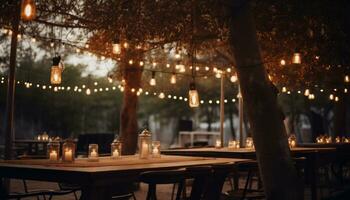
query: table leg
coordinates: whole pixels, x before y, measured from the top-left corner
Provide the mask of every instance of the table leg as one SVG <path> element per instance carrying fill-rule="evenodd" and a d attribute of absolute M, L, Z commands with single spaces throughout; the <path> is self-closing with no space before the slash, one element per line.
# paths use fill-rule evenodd
<path fill-rule="evenodd" d="M 9 190 L 9 186 L 10 184 L 9 179 L 5 179 L 1 177 L 0 178 L 0 199 L 5 198 L 7 195 Z"/>
<path fill-rule="evenodd" d="M 112 199 L 111 186 L 99 186 L 92 184 L 84 186 L 83 186 L 82 190 L 82 194 L 81 199 L 84 200 L 108 200 Z"/>
<path fill-rule="evenodd" d="M 318 168 L 316 163 L 316 159 L 315 155 L 309 155 L 305 158 L 307 159 L 306 172 L 308 179 L 308 181 L 310 185 L 311 195 L 311 199 L 313 200 L 317 200 L 318 197 L 317 192 L 317 174 Z"/>

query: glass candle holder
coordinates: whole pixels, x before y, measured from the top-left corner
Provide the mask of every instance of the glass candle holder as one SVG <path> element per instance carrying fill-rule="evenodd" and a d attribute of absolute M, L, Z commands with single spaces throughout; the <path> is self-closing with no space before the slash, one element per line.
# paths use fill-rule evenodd
<path fill-rule="evenodd" d="M 66 140 L 62 147 L 62 161 L 65 162 L 73 162 L 75 159 L 75 150 L 76 146 L 73 140 L 69 139 L 67 140 Z"/>
<path fill-rule="evenodd" d="M 152 144 L 152 157 L 156 158 L 160 158 L 161 157 L 160 146 L 160 141 L 153 141 Z"/>
<path fill-rule="evenodd" d="M 88 160 L 91 161 L 98 161 L 99 159 L 98 148 L 98 144 L 89 144 L 88 156 Z"/>
<path fill-rule="evenodd" d="M 47 158 L 48 156 L 49 161 L 56 162 L 59 160 L 60 156 L 59 154 L 60 150 L 60 143 L 56 141 L 53 141 L 47 144 Z"/>
<path fill-rule="evenodd" d="M 325 136 L 325 143 L 330 144 L 328 143 L 332 143 L 332 137 L 330 136 Z"/>
<path fill-rule="evenodd" d="M 218 138 L 215 142 L 215 148 L 221 148 L 221 140 L 219 139 Z"/>
<path fill-rule="evenodd" d="M 121 158 L 122 152 L 121 154 L 122 150 L 122 142 L 118 141 L 120 140 L 115 139 L 111 144 L 111 157 L 112 159 L 116 159 Z"/>
<path fill-rule="evenodd" d="M 246 140 L 246 148 L 251 149 L 255 148 L 254 147 L 254 145 L 252 137 L 247 137 Z"/>
<path fill-rule="evenodd" d="M 49 140 L 49 136 L 45 131 L 41 136 L 42 141 L 48 141 Z"/>
<path fill-rule="evenodd" d="M 295 148 L 297 143 L 296 137 L 293 133 L 292 135 L 290 135 L 288 139 L 288 143 L 290 148 Z"/>
<path fill-rule="evenodd" d="M 228 147 L 230 149 L 238 149 L 240 147 L 239 142 L 240 141 L 235 140 L 231 140 L 230 142 L 229 140 Z"/>
<path fill-rule="evenodd" d="M 141 134 L 140 134 L 138 138 L 139 156 L 142 159 L 147 159 L 149 157 L 151 150 L 151 133 L 147 130 L 143 130 Z"/>

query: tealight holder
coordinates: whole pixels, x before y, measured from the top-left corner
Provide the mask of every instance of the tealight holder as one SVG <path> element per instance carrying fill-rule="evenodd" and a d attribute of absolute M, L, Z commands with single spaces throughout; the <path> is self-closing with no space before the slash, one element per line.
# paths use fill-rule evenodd
<path fill-rule="evenodd" d="M 246 145 L 245 145 L 247 149 L 254 149 L 254 145 L 252 137 L 247 137 L 246 140 Z"/>
<path fill-rule="evenodd" d="M 73 140 L 69 139 L 67 139 L 63 145 L 62 148 L 62 161 L 65 162 L 74 162 L 75 158 L 75 144 Z"/>
<path fill-rule="evenodd" d="M 215 148 L 221 148 L 221 140 L 219 139 L 218 138 L 215 142 Z"/>
<path fill-rule="evenodd" d="M 56 141 L 52 141 L 47 144 L 47 156 L 49 160 L 50 161 L 55 162 L 59 161 L 60 155 L 59 156 L 60 150 L 60 143 Z"/>
<path fill-rule="evenodd" d="M 91 161 L 98 161 L 99 159 L 98 148 L 98 144 L 89 144 L 88 156 L 88 160 Z"/>
<path fill-rule="evenodd" d="M 228 142 L 228 148 L 231 149 L 239 149 L 240 147 L 240 143 L 238 142 L 240 141 L 232 140 Z"/>
<path fill-rule="evenodd" d="M 296 147 L 297 139 L 296 141 L 296 137 L 293 133 L 292 135 L 290 135 L 288 139 L 288 143 L 290 148 L 295 148 Z"/>
<path fill-rule="evenodd" d="M 330 136 L 326 137 L 328 136 L 325 136 L 325 143 L 330 144 L 328 143 L 332 143 L 332 137 Z"/>
<path fill-rule="evenodd" d="M 155 158 L 159 158 L 161 157 L 160 146 L 160 141 L 153 141 L 152 144 L 152 157 Z"/>
<path fill-rule="evenodd" d="M 40 133 L 36 138 L 39 142 L 40 141 L 42 140 L 42 137 Z"/>
<path fill-rule="evenodd" d="M 342 141 L 342 137 L 341 139 L 338 135 L 335 139 L 336 144 L 337 143 L 341 143 Z"/>
<path fill-rule="evenodd" d="M 151 134 L 147 129 L 143 130 L 141 134 L 139 135 L 138 140 L 139 154 L 139 158 L 143 159 L 147 159 L 149 156 L 151 152 Z"/>
<path fill-rule="evenodd" d="M 117 139 L 115 139 L 111 144 L 111 157 L 112 159 L 116 159 L 121 158 L 122 152 L 121 154 L 122 150 L 122 142 Z"/>
<path fill-rule="evenodd" d="M 42 141 L 48 141 L 49 140 L 49 136 L 45 131 L 41 136 Z"/>

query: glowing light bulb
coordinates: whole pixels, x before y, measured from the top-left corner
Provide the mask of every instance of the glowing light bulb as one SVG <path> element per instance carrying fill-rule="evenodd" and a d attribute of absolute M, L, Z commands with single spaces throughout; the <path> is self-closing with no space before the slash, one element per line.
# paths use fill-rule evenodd
<path fill-rule="evenodd" d="M 195 84 L 193 81 L 190 85 L 189 96 L 189 106 L 192 107 L 198 107 L 200 103 L 198 92 L 196 89 Z"/>
<path fill-rule="evenodd" d="M 283 58 L 280 62 L 280 63 L 283 67 L 286 63 L 286 62 Z"/>
<path fill-rule="evenodd" d="M 121 45 L 118 43 L 113 43 L 112 46 L 112 50 L 113 54 L 120 54 L 121 52 Z"/>
<path fill-rule="evenodd" d="M 157 96 L 161 99 L 164 99 L 165 98 L 165 94 L 162 92 Z"/>
<path fill-rule="evenodd" d="M 171 76 L 170 81 L 171 84 L 176 84 L 176 75 L 174 72 Z"/>
<path fill-rule="evenodd" d="M 230 77 L 230 81 L 233 83 L 237 82 L 238 78 L 237 79 L 237 75 L 233 74 L 235 75 L 233 75 Z"/>
<path fill-rule="evenodd" d="M 36 8 L 34 0 L 22 0 L 21 9 L 21 19 L 27 21 L 33 20 L 35 18 L 36 12 Z"/>
<path fill-rule="evenodd" d="M 304 92 L 304 96 L 309 96 L 310 94 L 310 90 L 308 89 L 307 88 Z"/>
<path fill-rule="evenodd" d="M 91 91 L 88 87 L 86 90 L 86 95 L 90 95 L 91 93 Z"/>
<path fill-rule="evenodd" d="M 287 88 L 285 87 L 283 87 L 282 90 L 283 93 L 287 92 Z"/>
<path fill-rule="evenodd" d="M 350 78 L 349 75 L 345 75 L 344 80 L 344 82 L 349 83 L 350 82 Z"/>
<path fill-rule="evenodd" d="M 301 64 L 301 54 L 299 53 L 294 53 L 293 56 L 292 63 L 295 64 Z"/>

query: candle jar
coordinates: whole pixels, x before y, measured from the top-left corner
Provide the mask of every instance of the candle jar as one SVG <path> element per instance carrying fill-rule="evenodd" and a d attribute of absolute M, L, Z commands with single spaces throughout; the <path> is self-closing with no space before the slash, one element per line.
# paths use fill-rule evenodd
<path fill-rule="evenodd" d="M 239 147 L 239 141 L 234 140 L 230 140 L 232 141 L 229 141 L 228 146 L 229 149 L 238 149 Z"/>
<path fill-rule="evenodd" d="M 146 159 L 148 158 L 150 154 L 151 144 L 151 134 L 147 129 L 143 130 L 141 134 L 139 134 L 138 138 L 139 156 L 142 159 Z"/>
<path fill-rule="evenodd" d="M 98 161 L 99 159 L 98 148 L 98 144 L 89 144 L 88 156 L 88 160 L 91 161 Z"/>
<path fill-rule="evenodd" d="M 221 148 L 221 140 L 219 139 L 217 139 L 215 143 L 215 148 Z"/>
<path fill-rule="evenodd" d="M 122 142 L 117 139 L 115 139 L 111 144 L 111 157 L 112 159 L 116 159 L 121 158 L 122 144 Z"/>
<path fill-rule="evenodd" d="M 49 139 L 49 137 L 47 133 L 45 132 L 44 132 L 41 137 L 42 140 L 44 141 L 48 141 Z"/>
<path fill-rule="evenodd" d="M 330 144 L 328 143 L 332 143 L 332 137 L 330 136 L 325 136 L 325 143 Z"/>
<path fill-rule="evenodd" d="M 160 146 L 160 141 L 153 141 L 152 144 L 152 157 L 155 158 L 159 158 L 161 157 Z"/>
<path fill-rule="evenodd" d="M 246 148 L 251 149 L 255 148 L 254 147 L 254 145 L 252 137 L 247 137 L 246 140 Z"/>
<path fill-rule="evenodd" d="M 292 148 L 296 147 L 297 139 L 296 141 L 296 136 L 293 134 L 289 136 L 288 141 L 289 147 Z"/>
<path fill-rule="evenodd" d="M 74 141 L 70 139 L 69 139 L 65 141 L 62 147 L 62 161 L 65 162 L 73 162 L 75 159 L 75 147 L 76 149 Z"/>
<path fill-rule="evenodd" d="M 60 143 L 56 141 L 52 141 L 47 144 L 47 156 L 49 160 L 50 161 L 57 162 L 59 160 L 60 156 L 59 157 L 60 147 Z"/>

